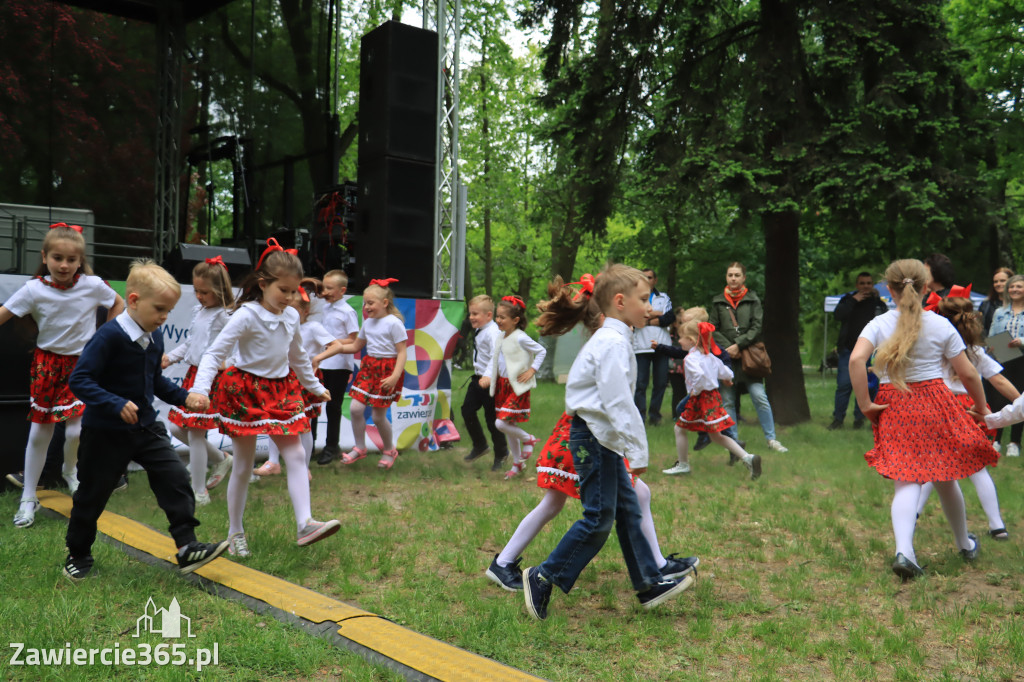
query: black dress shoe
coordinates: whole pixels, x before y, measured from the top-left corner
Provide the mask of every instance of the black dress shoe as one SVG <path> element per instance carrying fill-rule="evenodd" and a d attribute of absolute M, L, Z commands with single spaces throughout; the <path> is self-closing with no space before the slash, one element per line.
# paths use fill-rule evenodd
<path fill-rule="evenodd" d="M 892 565 L 892 571 L 904 581 L 920 577 L 924 575 L 923 569 L 905 557 L 902 553 L 898 553 Z"/>
<path fill-rule="evenodd" d="M 500 455 L 496 454 L 491 469 L 492 472 L 497 472 L 504 471 L 505 467 L 505 463 L 508 458 L 508 452 Z"/>
<path fill-rule="evenodd" d="M 977 537 L 972 533 L 968 533 L 968 539 L 974 543 L 972 549 L 961 549 L 960 554 L 964 561 L 971 562 L 975 561 L 977 559 L 979 548 L 979 543 Z"/>
<path fill-rule="evenodd" d="M 320 452 L 316 460 L 318 465 L 327 465 L 331 463 L 335 457 L 337 453 L 335 448 L 326 445 Z"/>
<path fill-rule="evenodd" d="M 833 419 L 833 421 L 828 425 L 827 430 L 832 431 L 840 429 L 843 427 L 843 419 Z M 855 422 L 855 429 L 857 426 L 857 422 Z"/>
<path fill-rule="evenodd" d="M 695 452 L 702 450 L 712 443 L 709 436 L 707 433 L 701 432 L 698 436 L 697 440 L 693 448 Z"/>
<path fill-rule="evenodd" d="M 490 448 L 486 445 L 480 447 L 473 447 L 469 453 L 464 457 L 464 462 L 471 462 L 475 460 L 490 451 Z"/>
<path fill-rule="evenodd" d="M 853 423 L 853 427 L 856 431 L 863 428 L 865 423 L 865 419 L 861 419 L 859 420 L 855 420 Z"/>

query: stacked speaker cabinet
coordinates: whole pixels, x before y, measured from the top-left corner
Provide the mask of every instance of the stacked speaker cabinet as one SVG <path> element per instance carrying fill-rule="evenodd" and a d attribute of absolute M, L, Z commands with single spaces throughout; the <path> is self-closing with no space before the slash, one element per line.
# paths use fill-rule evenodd
<path fill-rule="evenodd" d="M 359 199 L 354 241 L 355 264 L 351 289 L 357 292 L 373 278 L 395 277 L 400 281 L 392 287 L 397 295 L 416 298 L 432 298 L 434 283 L 434 218 L 436 195 L 436 152 L 438 124 L 438 39 L 436 33 L 390 20 L 362 37 L 361 48 L 358 171 Z"/>

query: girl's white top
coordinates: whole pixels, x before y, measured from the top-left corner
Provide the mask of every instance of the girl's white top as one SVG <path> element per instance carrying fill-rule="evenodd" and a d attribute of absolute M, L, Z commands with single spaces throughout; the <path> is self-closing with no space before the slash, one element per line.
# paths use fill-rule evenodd
<path fill-rule="evenodd" d="M 186 340 L 167 354 L 171 362 L 178 362 L 184 359 L 189 365 L 199 366 L 203 355 L 217 337 L 226 324 L 229 317 L 225 308 L 221 306 L 207 308 L 197 304 L 192 310 L 192 318 Z"/>
<path fill-rule="evenodd" d="M 396 343 L 407 342 L 408 336 L 403 321 L 390 313 L 382 318 L 372 318 L 364 319 L 363 325 L 358 334 L 358 338 L 367 340 L 364 351 L 366 355 L 381 358 L 392 358 L 397 357 Z"/>
<path fill-rule="evenodd" d="M 310 321 L 307 317 L 307 322 L 300 324 L 300 333 L 303 347 L 308 356 L 311 358 L 324 350 L 325 346 L 336 338 L 320 323 L 315 321 Z"/>
<path fill-rule="evenodd" d="M 531 367 L 537 372 L 546 357 L 546 349 L 522 331 L 517 329 L 507 336 L 499 330 L 493 338 L 495 343 L 489 373 L 491 379 L 490 394 L 494 395 L 497 378 L 502 377 L 508 379 L 516 395 L 520 395 L 536 386 L 535 377 L 524 383 L 518 381 L 518 376 Z"/>
<path fill-rule="evenodd" d="M 582 347 L 570 369 L 565 391 L 566 411 L 570 416 L 578 416 L 584 420 L 593 435 L 601 445 L 628 459 L 633 469 L 648 466 L 648 447 L 643 421 L 633 399 L 637 375 L 637 365 L 632 344 L 632 332 L 626 324 L 614 318 L 607 318 L 604 323 Z"/>
<path fill-rule="evenodd" d="M 931 311 L 923 311 L 919 335 L 909 354 L 905 375 L 905 382 L 916 382 L 944 378 L 943 360 L 952 359 L 965 350 L 966 346 L 959 334 L 947 319 Z M 892 310 L 871 320 L 861 332 L 860 337 L 869 340 L 876 351 L 893 333 L 900 315 L 900 310 Z M 889 383 L 888 376 L 876 365 L 876 369 L 881 383 Z"/>
<path fill-rule="evenodd" d="M 699 348 L 695 347 L 690 349 L 684 359 L 685 381 L 688 394 L 693 395 L 703 392 L 718 389 L 721 381 L 733 379 L 734 375 L 731 369 L 727 368 L 719 358 L 712 354 L 704 354 Z"/>
<path fill-rule="evenodd" d="M 351 334 L 360 331 L 356 312 L 345 300 L 339 300 L 332 303 L 323 302 L 323 315 L 320 321 L 325 329 L 333 335 L 333 339 L 345 339 Z M 333 370 L 354 370 L 354 359 L 352 354 L 340 353 L 323 360 L 320 364 L 320 369 Z M 319 321 L 307 318 L 310 321 Z"/>
<path fill-rule="evenodd" d="M 298 313 L 289 307 L 279 314 L 269 311 L 259 303 L 250 301 L 245 303 L 229 316 L 229 320 L 214 342 L 203 355 L 192 391 L 206 396 L 222 363 L 235 348 L 235 366 L 239 369 L 264 378 L 278 379 L 287 376 L 289 369 L 294 371 L 301 385 L 316 396 L 326 391 L 314 375 L 310 359 L 303 348 Z"/>
<path fill-rule="evenodd" d="M 1002 373 L 1003 367 L 994 359 L 988 355 L 984 347 L 980 346 L 973 346 L 966 355 L 984 380 Z M 944 382 L 953 394 L 967 394 L 968 392 L 948 360 L 944 365 Z"/>
<path fill-rule="evenodd" d="M 2 305 L 19 318 L 29 313 L 38 326 L 37 348 L 61 355 L 80 355 L 97 328 L 96 311 L 98 307 L 111 308 L 117 299 L 117 293 L 98 276 L 82 274 L 73 286 L 67 289 L 58 289 L 45 284 L 37 278 L 30 279 Z M 51 276 L 45 275 L 45 280 L 52 281 Z"/>

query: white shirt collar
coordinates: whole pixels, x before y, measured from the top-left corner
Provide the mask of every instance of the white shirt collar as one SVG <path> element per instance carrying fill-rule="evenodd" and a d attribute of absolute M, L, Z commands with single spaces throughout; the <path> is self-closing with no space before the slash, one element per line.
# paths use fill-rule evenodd
<path fill-rule="evenodd" d="M 620 320 L 610 317 L 606 317 L 602 327 L 611 329 L 619 333 L 624 337 L 631 340 L 632 330 L 630 326 Z"/>
<path fill-rule="evenodd" d="M 290 333 L 298 323 L 298 313 L 293 308 L 288 307 L 280 314 L 271 311 L 264 307 L 261 303 L 254 301 L 250 301 L 243 304 L 243 307 L 247 309 L 254 314 L 271 330 L 275 330 L 279 324 L 285 324 Z"/>
<path fill-rule="evenodd" d="M 150 334 L 142 329 L 128 313 L 126 309 L 115 318 L 116 321 L 133 343 L 139 343 L 144 349 L 152 339 Z M 145 337 L 145 343 L 140 342 Z"/>

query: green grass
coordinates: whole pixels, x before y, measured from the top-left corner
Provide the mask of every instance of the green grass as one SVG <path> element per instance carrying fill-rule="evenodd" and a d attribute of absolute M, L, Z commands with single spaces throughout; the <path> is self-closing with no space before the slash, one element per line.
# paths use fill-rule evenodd
<path fill-rule="evenodd" d="M 295 546 L 293 518 L 283 475 L 251 485 L 245 526 L 254 555 L 247 564 L 382 615 L 417 631 L 552 680 L 830 679 L 928 680 L 935 679 L 1015 680 L 1024 668 L 1024 600 L 1022 596 L 1022 460 L 1004 460 L 992 472 L 1012 541 L 992 542 L 972 485 L 963 484 L 971 527 L 981 538 L 982 554 L 974 566 L 965 566 L 957 554 L 936 496 L 919 523 L 915 545 L 928 577 L 902 585 L 889 571 L 893 550 L 889 512 L 892 487 L 863 462 L 871 431 L 826 432 L 835 380 L 807 375 L 813 422 L 779 430 L 789 454 L 767 452 L 757 424 L 741 424 L 741 435 L 764 460 L 764 476 L 752 483 L 742 466 L 727 468 L 725 451 L 715 446 L 691 455 L 692 476 L 672 478 L 659 473 L 675 460 L 671 426 L 649 428 L 653 509 L 663 551 L 701 556 L 698 586 L 680 598 L 647 613 L 637 605 L 614 537 L 584 573 L 570 595 L 553 594 L 548 621 L 537 623 L 526 615 L 521 596 L 501 591 L 482 576 L 487 564 L 542 494 L 528 476 L 508 483 L 489 471 L 490 457 L 463 464 L 468 444 L 435 453 L 404 453 L 390 474 L 377 471 L 373 457 L 351 466 L 314 467 L 313 509 L 318 518 L 338 517 L 344 524 L 338 536 L 302 551 Z M 177 596 L 197 635 L 196 647 L 219 643 L 221 665 L 203 670 L 203 678 L 395 679 L 394 675 L 297 629 L 207 594 L 168 571 L 141 564 L 106 543 L 97 543 L 95 576 L 75 587 L 60 576 L 65 523 L 41 515 L 32 529 L 17 532 L 8 524 L 0 535 L 1 586 L 0 620 L 10 639 L 36 647 L 133 645 L 134 623 L 150 595 L 161 607 Z M 166 523 L 141 475 L 133 475 L 129 492 L 112 498 L 109 508 L 165 531 Z M 562 411 L 563 387 L 546 383 L 534 391 L 530 432 L 545 437 Z M 572 501 L 526 552 L 525 566 L 541 562 L 580 513 Z M 214 504 L 199 510 L 201 539 L 219 539 L 227 530 L 224 486 L 213 491 Z M 7 655 L 0 662 L 0 678 L 67 679 L 68 670 L 10 668 Z M 116 675 L 149 679 L 181 678 L 180 668 L 117 668 Z M 82 679 L 110 677 L 110 668 L 75 669 Z M 466 373 L 456 372 L 454 398 L 457 415 Z M 9 518 L 16 510 L 16 495 L 2 497 Z M 745 397 L 744 415 L 755 413 Z"/>

